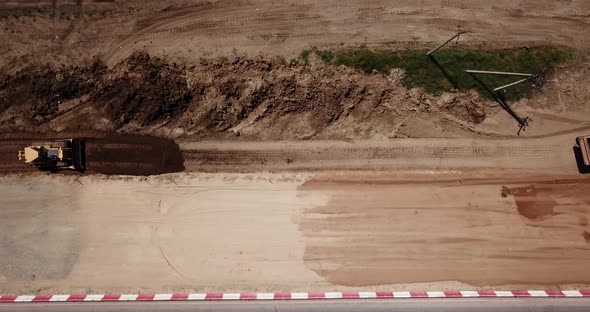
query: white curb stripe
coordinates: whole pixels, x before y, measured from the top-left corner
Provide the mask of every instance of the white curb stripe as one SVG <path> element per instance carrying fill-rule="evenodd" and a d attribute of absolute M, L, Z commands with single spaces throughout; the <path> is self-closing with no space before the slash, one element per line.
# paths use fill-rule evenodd
<path fill-rule="evenodd" d="M 428 292 L 427 293 L 429 298 L 442 298 L 446 297 L 445 293 L 443 292 L 430 291 Z"/>
<path fill-rule="evenodd" d="M 127 294 L 129 295 L 121 295 L 119 299 L 117 300 L 122 301 L 134 301 L 136 300 L 138 295 L 131 295 Z"/>
<path fill-rule="evenodd" d="M 343 297 L 343 296 L 342 292 L 326 292 L 325 295 L 325 299 L 342 299 Z"/>
<path fill-rule="evenodd" d="M 206 296 L 206 294 L 189 294 L 187 301 L 188 300 L 204 300 Z"/>
<path fill-rule="evenodd" d="M 256 300 L 273 300 L 274 298 L 274 293 L 258 293 L 256 296 Z"/>
<path fill-rule="evenodd" d="M 63 302 L 67 301 L 67 299 L 71 296 L 69 295 L 54 295 L 48 300 L 51 302 Z"/>
<path fill-rule="evenodd" d="M 476 291 L 460 291 L 461 295 L 464 297 L 480 297 L 479 293 Z"/>
<path fill-rule="evenodd" d="M 153 299 L 155 301 L 167 301 L 171 300 L 172 296 L 172 294 L 156 294 Z"/>
<path fill-rule="evenodd" d="M 307 300 L 308 298 L 308 293 L 292 293 L 291 295 L 291 299 L 298 300 Z"/>
<path fill-rule="evenodd" d="M 364 299 L 370 299 L 377 298 L 377 296 L 376 292 L 359 292 L 359 298 Z"/>
<path fill-rule="evenodd" d="M 549 296 L 546 291 L 538 290 L 529 290 L 528 292 L 531 296 L 532 297 L 547 297 Z"/>
<path fill-rule="evenodd" d="M 411 298 L 411 296 L 410 292 L 393 292 L 393 297 L 396 298 Z"/>
<path fill-rule="evenodd" d="M 580 291 L 568 290 L 570 291 L 566 290 L 561 292 L 567 297 L 582 297 L 582 293 L 581 295 Z"/>
<path fill-rule="evenodd" d="M 32 301 L 35 297 L 36 296 L 28 295 L 20 295 L 22 296 L 18 296 L 14 301 L 15 302 L 32 302 Z"/>
<path fill-rule="evenodd" d="M 104 295 L 102 294 L 97 294 L 93 295 L 87 295 L 84 299 L 84 301 L 101 301 L 103 299 Z"/>
<path fill-rule="evenodd" d="M 226 293 L 228 294 L 223 294 L 222 300 L 239 300 L 240 298 L 240 294 L 238 293 Z"/>

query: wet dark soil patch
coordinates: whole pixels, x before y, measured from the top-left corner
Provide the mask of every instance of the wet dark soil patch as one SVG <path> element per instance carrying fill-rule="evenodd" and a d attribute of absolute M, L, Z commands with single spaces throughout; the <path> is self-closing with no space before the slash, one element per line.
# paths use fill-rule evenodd
<path fill-rule="evenodd" d="M 512 195 L 514 198 L 519 214 L 531 220 L 543 220 L 557 214 L 553 211 L 556 204 L 554 199 L 551 196 L 553 189 L 549 186 L 540 186 L 530 185 L 528 186 L 511 188 L 503 187 L 502 192 L 503 196 Z"/>

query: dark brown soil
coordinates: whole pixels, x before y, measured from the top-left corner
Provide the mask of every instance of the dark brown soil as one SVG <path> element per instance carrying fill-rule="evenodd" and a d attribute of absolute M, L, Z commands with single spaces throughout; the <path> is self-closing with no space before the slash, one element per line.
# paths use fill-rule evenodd
<path fill-rule="evenodd" d="M 100 108 L 104 108 L 110 118 L 118 125 L 126 124 L 132 121 L 142 126 L 170 118 L 183 112 L 186 108 L 192 96 L 184 76 L 184 69 L 175 64 L 169 64 L 158 58 L 152 58 L 146 53 L 135 53 L 125 61 L 119 64 L 108 73 L 108 77 L 103 77 L 96 86 L 91 98 L 92 103 Z"/>
<path fill-rule="evenodd" d="M 120 136 L 110 136 L 106 138 L 91 139 L 87 139 L 86 144 L 86 150 L 87 168 L 90 173 L 116 174 L 131 175 L 150 175 L 184 171 L 184 160 L 178 146 L 171 140 L 160 138 L 145 136 L 122 135 Z"/>
<path fill-rule="evenodd" d="M 94 59 L 87 66 L 81 67 L 76 66 L 68 67 L 52 67 L 48 65 L 38 66 L 28 66 L 13 75 L 0 75 L 0 112 L 14 105 L 21 105 L 26 107 L 25 113 L 33 120 L 39 123 L 46 121 L 57 115 L 60 103 L 92 92 L 96 85 L 97 81 L 106 68 L 99 59 Z"/>
<path fill-rule="evenodd" d="M 555 215 L 554 208 L 556 204 L 555 200 L 551 196 L 551 188 L 531 185 L 530 186 L 510 188 L 503 187 L 502 194 L 515 196 L 514 198 L 519 214 L 531 220 L 542 220 Z"/>

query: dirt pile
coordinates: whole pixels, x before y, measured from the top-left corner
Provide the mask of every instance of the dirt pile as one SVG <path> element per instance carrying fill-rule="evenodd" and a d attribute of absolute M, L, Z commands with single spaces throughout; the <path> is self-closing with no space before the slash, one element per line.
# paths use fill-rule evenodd
<path fill-rule="evenodd" d="M 127 59 L 116 66 L 103 77 L 95 87 L 91 99 L 92 103 L 104 109 L 112 121 L 119 125 L 123 125 L 133 121 L 143 126 L 181 114 L 186 108 L 192 96 L 186 81 L 183 76 L 185 70 L 175 63 L 169 64 L 159 58 L 152 58 L 146 53 L 139 52 L 132 55 Z"/>
<path fill-rule="evenodd" d="M 422 114 L 434 115 L 441 111 L 465 122 L 475 124 L 480 123 L 486 117 L 487 101 L 482 99 L 475 93 L 447 93 L 437 97 L 430 95 L 419 89 L 406 89 L 401 85 L 402 71 L 394 71 L 388 76 L 376 73 L 365 74 L 353 68 L 323 65 L 307 66 L 295 66 L 262 60 L 236 60 L 224 65 L 214 64 L 188 70 L 188 78 L 195 91 L 195 97 L 186 114 L 179 118 L 175 124 L 185 128 L 186 133 L 192 136 L 231 135 L 235 134 L 260 139 L 293 138 L 297 139 L 316 138 L 369 137 L 374 135 L 395 136 L 394 128 L 408 118 Z"/>
<path fill-rule="evenodd" d="M 79 97 L 92 91 L 105 68 L 104 64 L 99 59 L 95 59 L 86 66 L 70 66 L 52 67 L 48 65 L 36 66 L 28 66 L 12 75 L 2 75 L 0 81 L 0 110 L 5 110 L 14 105 L 29 106 L 26 115 L 35 121 L 42 122 L 52 118 L 57 114 L 61 103 L 68 100 Z"/>
<path fill-rule="evenodd" d="M 274 60 L 236 58 L 229 61 L 198 65 L 174 63 L 143 53 L 135 53 L 110 69 L 96 59 L 79 66 L 28 66 L 13 74 L 2 73 L 0 84 L 0 130 L 21 131 L 35 129 L 40 132 L 105 131 L 158 135 L 173 138 L 225 139 L 238 137 L 248 139 L 342 139 L 367 138 L 477 136 L 473 128 L 501 110 L 495 102 L 481 98 L 476 92 L 448 92 L 436 97 L 419 88 L 407 89 L 401 83 L 405 73 L 401 70 L 393 70 L 388 76 L 378 73 L 366 74 L 350 67 L 326 65 L 296 65 Z M 534 100 L 540 104 L 538 95 Z"/>
<path fill-rule="evenodd" d="M 186 116 L 203 116 L 191 119 L 189 123 L 200 125 L 199 132 L 224 131 L 234 127 L 246 128 L 249 124 L 260 123 L 270 128 L 281 123 L 281 119 L 286 116 L 301 116 L 309 112 L 310 116 L 305 116 L 308 126 L 318 132 L 339 119 L 346 109 L 353 109 L 355 104 L 371 96 L 367 90 L 367 86 L 350 79 L 349 75 L 362 76 L 353 70 L 339 69 L 328 67 L 313 69 L 302 67 L 294 67 L 278 64 L 264 60 L 237 60 L 232 64 L 224 66 L 214 65 L 192 71 L 192 80 L 196 82 L 201 104 L 192 107 L 197 114 Z M 215 98 L 211 103 L 207 103 L 207 98 Z M 365 79 L 376 80 L 367 76 Z M 337 77 L 340 70 L 341 76 Z M 383 82 L 385 77 L 380 77 Z"/>
<path fill-rule="evenodd" d="M 392 125 L 418 112 L 431 113 L 443 110 L 466 122 L 479 123 L 486 117 L 482 102 L 476 94 L 446 94 L 441 97 L 431 96 L 418 89 L 407 90 L 399 82 L 404 73 L 396 72 L 389 76 L 378 74 L 365 74 L 348 67 L 288 65 L 279 61 L 241 59 L 237 58 L 231 62 L 189 67 L 143 53 L 135 53 L 109 70 L 100 60 L 93 60 L 82 66 L 28 66 L 11 75 L 4 74 L 0 88 L 0 128 L 18 130 L 32 124 L 39 127 L 41 131 L 102 130 L 141 133 L 154 133 L 172 136 L 186 135 L 196 137 L 232 137 L 237 134 L 252 138 L 272 139 L 289 138 L 339 137 L 342 131 L 350 133 L 344 136 L 354 137 L 391 132 Z M 99 123 L 79 122 L 82 118 L 105 122 Z"/>

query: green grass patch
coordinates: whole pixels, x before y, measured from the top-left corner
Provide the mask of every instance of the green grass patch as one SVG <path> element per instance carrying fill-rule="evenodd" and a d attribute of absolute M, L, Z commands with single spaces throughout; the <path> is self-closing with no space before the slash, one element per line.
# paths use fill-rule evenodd
<path fill-rule="evenodd" d="M 307 52 L 305 59 L 309 58 L 309 53 L 314 52 L 327 64 L 344 65 L 358 68 L 367 73 L 377 71 L 386 74 L 393 68 L 402 68 L 407 72 L 403 83 L 407 88 L 422 87 L 429 93 L 436 94 L 453 89 L 465 90 L 476 89 L 483 96 L 489 98 L 493 97 L 485 88 L 492 89 L 519 80 L 519 77 L 476 75 L 477 79 L 464 71 L 468 69 L 516 72 L 537 74 L 550 72 L 555 66 L 573 58 L 574 51 L 566 48 L 548 47 L 536 47 L 489 51 L 468 51 L 442 50 L 434 54 L 432 58 L 425 55 L 427 51 L 408 51 L 402 52 L 378 51 L 365 48 L 335 52 L 313 49 Z M 529 84 L 522 84 L 508 90 L 504 94 L 507 99 L 513 100 L 531 96 L 532 90 Z"/>
<path fill-rule="evenodd" d="M 309 62 L 309 57 L 312 51 L 310 50 L 303 50 L 300 55 L 301 59 L 303 59 L 304 64 L 307 65 Z"/>

